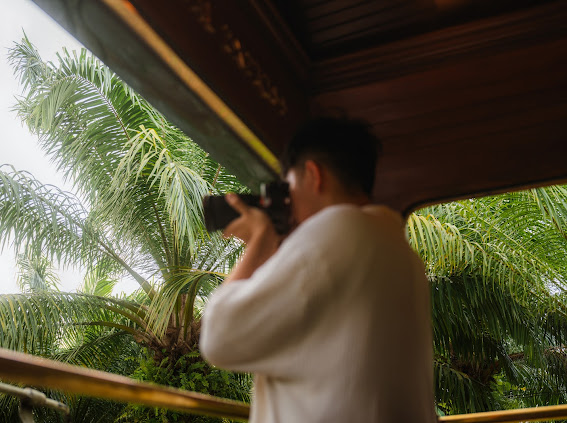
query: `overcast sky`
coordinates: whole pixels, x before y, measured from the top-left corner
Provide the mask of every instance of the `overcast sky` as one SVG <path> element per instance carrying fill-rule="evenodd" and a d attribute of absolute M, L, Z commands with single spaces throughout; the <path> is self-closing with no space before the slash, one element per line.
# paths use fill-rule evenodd
<path fill-rule="evenodd" d="M 55 185 L 67 191 L 72 191 L 71 184 L 65 183 L 53 165 L 38 147 L 36 138 L 25 129 L 11 110 L 15 103 L 15 96 L 20 95 L 20 89 L 7 60 L 8 49 L 17 41 L 21 40 L 24 30 L 30 40 L 38 49 L 43 59 L 55 60 L 55 54 L 64 47 L 70 50 L 81 49 L 81 44 L 71 36 L 30 0 L 0 0 L 2 15 L 0 27 L 0 125 L 3 135 L 0 141 L 0 164 L 12 164 L 17 170 L 27 170 L 43 183 Z M 16 271 L 14 255 L 11 250 L 6 249 L 0 253 L 0 293 L 15 293 L 19 291 L 16 282 Z M 82 272 L 76 269 L 60 270 L 61 290 L 74 291 L 82 282 Z M 126 281 L 121 288 L 131 292 L 133 285 Z"/>

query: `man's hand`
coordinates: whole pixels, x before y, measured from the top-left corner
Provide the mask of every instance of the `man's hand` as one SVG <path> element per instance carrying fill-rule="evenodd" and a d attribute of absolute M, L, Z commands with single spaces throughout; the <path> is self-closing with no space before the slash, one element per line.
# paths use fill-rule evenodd
<path fill-rule="evenodd" d="M 230 193 L 225 196 L 227 203 L 241 215 L 235 219 L 224 229 L 223 234 L 225 238 L 232 236 L 236 236 L 248 244 L 257 238 L 279 238 L 268 215 L 258 208 L 249 206 L 245 203 L 235 194 Z"/>
<path fill-rule="evenodd" d="M 241 239 L 247 244 L 245 252 L 242 259 L 225 280 L 225 284 L 233 280 L 249 278 L 254 272 L 259 267 L 276 252 L 283 238 L 277 234 L 271 221 L 267 214 L 257 208 L 248 206 L 235 194 L 226 194 L 226 200 L 228 204 L 240 213 L 240 217 L 234 220 L 227 226 L 223 232 L 224 237 L 236 236 Z"/>

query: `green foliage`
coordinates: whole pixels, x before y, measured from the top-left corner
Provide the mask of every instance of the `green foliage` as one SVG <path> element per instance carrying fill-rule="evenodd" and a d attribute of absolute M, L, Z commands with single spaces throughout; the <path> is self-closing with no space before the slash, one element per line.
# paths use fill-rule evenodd
<path fill-rule="evenodd" d="M 136 357 L 140 355 L 140 347 L 126 334 L 110 329 L 104 329 L 97 327 L 88 327 L 94 331 L 83 335 L 90 340 L 79 340 L 76 345 L 58 348 L 54 345 L 48 357 L 75 364 L 86 365 L 90 368 L 127 376 L 133 373 L 138 365 Z M 48 397 L 68 405 L 70 409 L 72 421 L 80 423 L 113 423 L 118 415 L 122 413 L 125 408 L 124 404 L 94 398 L 69 395 L 47 389 L 41 389 Z M 15 422 L 20 421 L 17 417 L 18 400 L 12 396 L 0 395 L 0 422 Z M 34 411 L 36 421 L 46 423 L 64 422 L 62 414 L 53 410 L 37 406 Z"/>
<path fill-rule="evenodd" d="M 250 393 L 252 386 L 252 381 L 250 375 L 236 374 L 214 367 L 203 361 L 198 352 L 194 351 L 172 362 L 169 357 L 163 358 L 160 363 L 156 363 L 154 354 L 146 350 L 143 357 L 139 362 L 139 366 L 131 377 L 141 381 L 148 381 L 200 393 L 205 393 L 224 398 L 246 402 L 250 402 Z M 127 407 L 118 421 L 131 422 L 149 422 L 153 423 L 170 422 L 189 422 L 202 423 L 228 421 L 224 419 L 202 416 L 191 415 L 155 408 L 151 409 L 133 404 Z"/>
<path fill-rule="evenodd" d="M 41 337 L 39 325 L 17 323 L 23 315 L 12 310 L 41 310 L 45 328 L 56 334 L 71 322 L 77 325 L 100 325 L 120 329 L 131 334 L 137 342 L 157 351 L 179 345 L 179 355 L 193 350 L 197 334 L 195 301 L 216 287 L 241 253 L 241 245 L 204 231 L 201 200 L 205 194 L 229 191 L 242 192 L 246 189 L 177 128 L 170 123 L 104 65 L 85 51 L 70 53 L 64 50 L 56 63 L 44 63 L 28 39 L 24 39 L 10 50 L 9 58 L 24 88 L 24 94 L 16 107 L 19 116 L 32 132 L 38 135 L 41 146 L 78 189 L 81 198 L 39 182 L 31 174 L 6 166 L 0 167 L 0 246 L 8 245 L 33 257 L 68 265 L 82 266 L 88 269 L 83 295 L 63 294 L 56 299 L 20 296 L 6 299 L 6 315 L 15 320 L 7 334 L 11 339 L 26 338 L 25 331 L 32 330 L 34 338 Z M 108 298 L 115 281 L 127 274 L 139 283 L 141 290 L 135 297 L 121 300 Z M 53 314 L 47 308 L 59 306 L 61 311 Z M 97 307 L 107 311 L 95 316 Z M 18 308 L 10 308 L 17 302 Z"/>
<path fill-rule="evenodd" d="M 18 270 L 17 281 L 21 292 L 36 292 L 46 290 L 58 290 L 59 278 L 50 261 L 44 257 L 35 255 L 29 252 L 21 254 L 17 257 L 17 266 Z"/>
<path fill-rule="evenodd" d="M 436 399 L 438 408 L 447 414 L 476 412 L 525 406 L 548 405 L 567 402 L 567 351 L 564 347 L 567 325 L 567 303 L 563 293 L 567 284 L 567 231 L 567 190 L 562 186 L 521 192 L 430 207 L 410 216 L 407 229 L 410 243 L 424 260 L 431 285 L 432 312 L 434 336 Z"/>
<path fill-rule="evenodd" d="M 24 293 L 0 296 L 0 346 L 129 376 L 141 364 L 128 358 L 138 357 L 143 346 L 158 364 L 165 356 L 177 363 L 196 351 L 199 333 L 200 307 L 239 257 L 243 248 L 239 243 L 204 231 L 202 200 L 204 194 L 247 191 L 235 178 L 86 50 L 70 53 L 64 49 L 55 62 L 44 62 L 25 36 L 9 50 L 9 59 L 24 90 L 15 108 L 20 119 L 38 139 L 43 150 L 77 189 L 77 196 L 40 182 L 28 172 L 14 169 L 11 165 L 0 165 L 0 248 L 13 248 L 20 256 L 20 279 Z M 65 396 L 65 402 L 71 405 L 77 422 L 112 421 L 122 409 L 119 405 L 104 405 L 105 413 L 98 413 L 89 407 L 100 407 L 99 401 Z M 52 263 L 61 266 L 77 266 L 88 270 L 79 293 L 68 293 L 55 291 L 57 280 L 52 271 Z M 220 387 L 226 380 L 215 368 L 199 372 L 189 369 L 194 379 L 179 380 L 178 385 L 227 394 Z M 116 282 L 126 276 L 136 281 L 141 289 L 131 295 L 118 298 L 111 294 Z M 147 373 L 165 382 L 160 371 Z M 0 409 L 9 405 L 6 398 L 0 397 Z M 229 387 L 237 387 L 228 376 Z M 207 375 L 200 383 L 198 374 Z"/>

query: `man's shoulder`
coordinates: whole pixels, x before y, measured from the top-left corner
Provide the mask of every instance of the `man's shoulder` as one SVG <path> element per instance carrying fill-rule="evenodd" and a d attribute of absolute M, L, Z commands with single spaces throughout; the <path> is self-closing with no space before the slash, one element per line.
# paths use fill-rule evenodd
<path fill-rule="evenodd" d="M 329 206 L 320 211 L 302 223 L 297 229 L 297 234 L 303 237 L 314 237 L 323 238 L 327 235 L 331 235 L 341 231 L 354 224 L 359 224 L 364 217 L 360 208 L 349 204 L 339 204 L 337 205 Z"/>
<path fill-rule="evenodd" d="M 309 219 L 302 225 L 303 229 L 307 231 L 323 227 L 327 230 L 338 229 L 352 229 L 358 227 L 364 230 L 370 227 L 383 226 L 398 230 L 402 230 L 404 226 L 403 218 L 399 213 L 383 205 L 367 205 L 362 207 L 349 204 L 339 204 L 327 207 L 316 214 Z"/>
<path fill-rule="evenodd" d="M 308 227 L 330 222 L 341 221 L 356 221 L 363 217 L 362 208 L 351 204 L 338 204 L 330 206 L 324 208 L 304 222 L 304 226 Z"/>
<path fill-rule="evenodd" d="M 382 239 L 403 237 L 403 220 L 399 214 L 382 206 L 369 206 L 361 207 L 349 204 L 340 204 L 327 207 L 311 217 L 300 225 L 290 239 L 292 244 L 306 246 L 318 249 L 326 245 L 342 246 L 361 242 L 371 243 Z"/>

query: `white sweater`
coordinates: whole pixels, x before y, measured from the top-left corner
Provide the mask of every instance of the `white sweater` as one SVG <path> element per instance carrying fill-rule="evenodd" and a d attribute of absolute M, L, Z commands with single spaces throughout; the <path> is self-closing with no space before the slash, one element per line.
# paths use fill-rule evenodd
<path fill-rule="evenodd" d="M 382 206 L 359 207 L 340 205 L 326 208 L 300 225 L 285 241 L 276 253 L 248 279 L 220 286 L 210 298 L 203 317 L 200 348 L 205 358 L 217 366 L 233 370 L 255 373 L 255 388 L 250 421 L 254 423 L 353 422 L 376 423 L 434 422 L 431 327 L 429 289 L 420 260 L 411 250 L 405 239 L 401 216 Z"/>

